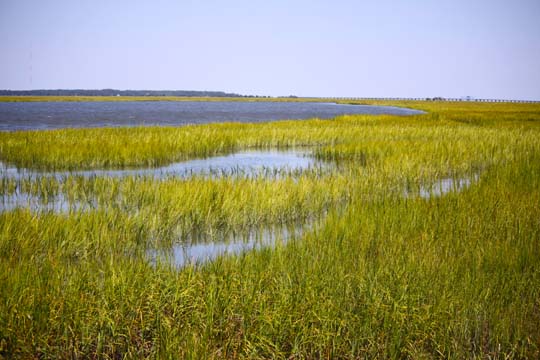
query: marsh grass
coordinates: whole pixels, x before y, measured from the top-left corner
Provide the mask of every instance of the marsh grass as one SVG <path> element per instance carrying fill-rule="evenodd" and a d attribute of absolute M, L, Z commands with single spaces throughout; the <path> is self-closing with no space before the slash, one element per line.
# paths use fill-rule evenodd
<path fill-rule="evenodd" d="M 0 133 L 0 159 L 11 164 L 45 170 L 151 165 L 249 148 L 313 146 L 312 155 L 340 164 L 326 174 L 307 173 L 274 178 L 223 178 L 157 179 L 147 178 L 87 178 L 4 180 L 1 184 L 2 194 L 23 191 L 46 197 L 61 194 L 72 201 L 97 201 L 96 209 L 63 213 L 17 210 L 0 213 L 0 355 L 10 358 L 396 358 L 539 358 L 540 354 L 540 115 L 539 105 L 453 103 L 397 103 L 429 111 L 426 115 L 407 117 L 385 116 L 344 116 L 331 120 L 287 121 L 264 124 L 225 124 L 180 128 L 89 129 Z M 305 232 L 301 239 L 232 256 L 223 256 L 201 266 L 178 268 L 148 259 L 148 249 L 166 249 L 183 240 L 182 232 L 248 231 L 252 228 L 313 221 L 321 224 Z M 469 186 L 439 196 L 421 197 L 420 188 L 446 178 L 457 182 L 464 178 L 475 179 Z"/>

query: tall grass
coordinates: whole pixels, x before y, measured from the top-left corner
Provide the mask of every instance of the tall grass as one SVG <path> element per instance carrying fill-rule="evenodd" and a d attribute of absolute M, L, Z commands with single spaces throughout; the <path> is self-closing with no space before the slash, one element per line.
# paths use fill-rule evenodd
<path fill-rule="evenodd" d="M 18 191 L 54 196 L 61 193 L 72 201 L 96 201 L 96 209 L 63 213 L 17 210 L 0 213 L 0 355 L 11 358 L 141 358 L 536 358 L 540 356 L 540 133 L 540 109 L 531 105 L 440 104 L 406 103 L 430 111 L 426 115 L 410 117 L 343 116 L 333 120 L 289 121 L 253 125 L 247 124 L 206 125 L 201 127 L 70 130 L 0 134 L 0 157 L 3 161 L 31 168 L 54 169 L 148 165 L 246 148 L 311 146 L 313 155 L 340 164 L 325 174 L 308 173 L 276 178 L 202 178 L 157 180 L 145 177 L 120 179 L 69 177 L 65 179 L 2 181 L 3 194 Z M 148 247 L 168 247 L 174 241 L 184 241 L 178 233 L 190 231 L 247 231 L 250 227 L 302 221 L 320 217 L 322 223 L 297 240 L 237 256 L 222 257 L 201 267 L 174 268 L 165 263 L 152 264 L 147 254 Z M 445 178 L 477 178 L 467 189 L 429 198 L 411 195 L 421 186 Z"/>

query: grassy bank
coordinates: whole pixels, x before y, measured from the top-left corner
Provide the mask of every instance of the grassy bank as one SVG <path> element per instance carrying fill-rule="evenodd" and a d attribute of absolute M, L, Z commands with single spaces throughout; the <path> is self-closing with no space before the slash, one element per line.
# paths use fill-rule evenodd
<path fill-rule="evenodd" d="M 540 111 L 539 105 L 403 102 L 396 105 L 422 109 L 429 113 L 417 116 L 344 116 L 331 120 L 285 121 L 262 124 L 218 124 L 172 128 L 90 129 L 0 133 L 0 160 L 18 166 L 45 170 L 162 165 L 174 161 L 252 148 L 307 147 L 314 156 L 339 164 L 328 172 L 299 174 L 276 178 L 170 179 L 159 181 L 149 178 L 105 179 L 101 178 L 29 179 L 2 182 L 1 193 L 27 192 L 46 198 L 60 193 L 73 201 L 97 202 L 96 210 L 38 213 L 23 209 L 0 213 L 0 355 L 9 358 L 119 358 L 439 358 L 536 358 L 540 356 Z M 148 249 L 165 249 L 186 240 L 185 233 L 245 232 L 253 228 L 314 221 L 320 221 L 300 238 L 275 247 L 222 258 L 202 266 L 177 269 L 166 263 L 152 264 L 147 255 Z M 468 188 L 429 198 L 419 196 L 419 190 L 445 179 L 475 179 Z"/>

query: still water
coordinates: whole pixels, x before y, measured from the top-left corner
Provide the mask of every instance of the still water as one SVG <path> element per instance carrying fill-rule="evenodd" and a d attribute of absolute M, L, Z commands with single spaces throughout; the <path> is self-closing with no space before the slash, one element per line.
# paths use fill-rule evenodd
<path fill-rule="evenodd" d="M 190 265 L 199 265 L 223 256 L 232 255 L 238 255 L 248 251 L 259 250 L 268 247 L 274 247 L 280 244 L 284 244 L 295 239 L 301 238 L 302 234 L 312 228 L 313 224 L 301 224 L 296 226 L 267 228 L 253 230 L 243 234 L 231 234 L 216 241 L 207 242 L 183 243 L 183 242 L 175 244 L 170 248 L 149 251 L 147 255 L 152 263 L 171 265 L 178 268 Z M 452 193 L 458 193 L 470 187 L 472 183 L 478 181 L 478 175 L 471 178 L 447 178 L 441 179 L 429 185 L 422 185 L 419 192 L 415 194 L 404 193 L 404 197 L 419 197 L 427 200 L 443 196 Z"/>
<path fill-rule="evenodd" d="M 213 260 L 219 257 L 229 255 L 238 255 L 248 251 L 258 250 L 269 247 L 274 247 L 279 244 L 283 245 L 292 240 L 301 238 L 302 234 L 312 228 L 314 224 L 300 224 L 296 226 L 273 227 L 257 229 L 253 229 L 244 233 L 231 233 L 224 236 L 220 236 L 212 241 L 187 243 L 183 242 L 175 244 L 170 248 L 148 250 L 147 256 L 151 263 L 169 265 L 179 268 L 189 265 L 200 265 Z"/>
<path fill-rule="evenodd" d="M 310 156 L 307 150 L 294 149 L 294 150 L 260 150 L 243 151 L 231 154 L 179 162 L 161 167 L 125 169 L 114 169 L 110 170 L 104 169 L 45 172 L 5 165 L 0 161 L 0 178 L 25 179 L 34 179 L 40 177 L 54 177 L 60 181 L 69 176 L 96 177 L 96 176 L 105 177 L 149 176 L 157 178 L 176 177 L 186 178 L 194 175 L 213 176 L 243 176 L 248 177 L 264 175 L 285 174 L 291 172 L 296 172 L 309 169 L 324 167 L 330 165 Z"/>
<path fill-rule="evenodd" d="M 55 177 L 61 181 L 71 175 L 89 177 L 96 176 L 115 177 L 138 176 L 152 176 L 158 179 L 170 177 L 186 177 L 197 175 L 216 177 L 223 176 L 276 176 L 276 171 L 295 171 L 300 172 L 310 169 L 320 169 L 330 166 L 311 157 L 307 151 L 294 150 L 286 151 L 246 151 L 227 155 L 174 163 L 166 167 L 122 170 L 99 170 L 64 172 L 36 172 L 31 170 L 5 166 L 1 166 L 0 174 L 3 179 L 13 179 L 18 180 L 49 176 Z M 311 224 L 298 224 L 300 225 L 278 228 L 263 228 L 243 233 L 230 234 L 216 238 L 211 236 L 201 239 L 194 239 L 188 242 L 182 241 L 167 248 L 149 250 L 146 255 L 149 261 L 154 264 L 164 264 L 179 268 L 189 265 L 199 265 L 223 256 L 234 255 L 286 243 L 292 239 L 300 238 L 303 232 L 311 228 Z M 62 213 L 76 211 L 90 211 L 100 207 L 95 199 L 88 199 L 84 202 L 78 201 L 69 201 L 62 193 L 52 198 L 43 199 L 37 196 L 16 191 L 15 193 L 2 195 L 0 203 L 0 212 L 13 210 L 17 208 L 25 208 L 38 212 L 51 212 Z M 448 193 L 462 191 L 478 180 L 478 175 L 471 178 L 445 178 L 428 185 L 422 185 L 418 193 L 403 192 L 405 197 L 413 197 L 418 196 L 425 199 L 442 196 Z"/>
<path fill-rule="evenodd" d="M 227 155 L 174 163 L 166 167 L 120 170 L 96 170 L 65 172 L 41 172 L 2 165 L 0 167 L 1 178 L 19 180 L 46 177 L 54 177 L 60 181 L 65 180 L 67 176 L 100 177 L 149 176 L 158 179 L 173 177 L 185 178 L 196 175 L 215 177 L 224 176 L 278 176 L 282 172 L 301 172 L 305 170 L 325 168 L 330 165 L 317 160 L 309 155 L 308 151 L 296 150 L 283 151 L 271 150 L 269 151 L 245 151 Z M 179 268 L 189 265 L 199 265 L 216 259 L 221 256 L 236 255 L 249 251 L 275 246 L 279 243 L 284 244 L 294 238 L 299 238 L 304 231 L 312 226 L 308 224 L 300 224 L 293 226 L 254 229 L 243 233 L 233 233 L 217 236 L 206 235 L 188 242 L 183 241 L 175 244 L 170 248 L 149 250 L 146 255 L 148 260 L 154 264 L 164 264 Z M 95 199 L 86 199 L 86 201 L 69 201 L 62 193 L 45 199 L 39 196 L 17 191 L 15 193 L 2 195 L 0 202 L 0 212 L 11 211 L 20 208 L 26 208 L 36 212 L 47 212 L 64 213 L 95 210 L 100 207 Z"/>
<path fill-rule="evenodd" d="M 273 150 L 259 151 L 251 150 L 225 155 L 173 163 L 167 166 L 155 168 L 146 168 L 111 170 L 98 169 L 94 170 L 74 171 L 43 172 L 10 166 L 0 163 L 0 179 L 21 181 L 22 180 L 34 180 L 45 177 L 53 177 L 60 182 L 71 176 L 94 177 L 133 177 L 142 176 L 163 179 L 171 177 L 186 178 L 193 176 L 218 177 L 226 176 L 278 178 L 285 175 L 294 175 L 308 170 L 323 171 L 331 168 L 331 164 L 318 160 L 311 156 L 307 150 L 291 150 L 283 151 Z M 69 203 L 63 195 L 45 199 L 22 192 L 16 192 L 2 195 L 0 201 L 0 212 L 13 210 L 17 208 L 28 208 L 34 211 L 44 211 L 65 212 L 94 209 L 97 205 L 91 201 L 84 203 Z"/>
<path fill-rule="evenodd" d="M 422 114 L 422 111 L 388 106 L 349 105 L 343 104 L 307 102 L 241 102 L 152 101 L 144 102 L 111 102 L 0 102 L 0 131 L 92 127 L 145 126 L 155 125 L 166 126 L 179 126 L 191 124 L 201 124 L 219 122 L 248 122 L 253 123 L 285 119 L 301 119 L 318 118 L 325 119 L 347 114 L 374 114 L 409 115 Z"/>

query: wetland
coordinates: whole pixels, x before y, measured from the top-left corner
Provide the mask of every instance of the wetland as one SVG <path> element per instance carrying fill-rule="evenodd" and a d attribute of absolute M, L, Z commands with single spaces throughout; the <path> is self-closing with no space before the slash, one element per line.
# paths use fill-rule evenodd
<path fill-rule="evenodd" d="M 4 200 L 0 220 L 0 353 L 5 358 L 249 358 L 485 358 L 489 357 L 536 358 L 540 350 L 540 271 L 540 107 L 536 104 L 496 104 L 465 102 L 372 102 L 363 105 L 401 107 L 419 110 L 407 117 L 396 114 L 346 114 L 291 120 L 255 122 L 232 121 L 174 126 L 95 127 L 21 130 L 0 132 L 0 159 L 2 163 L 0 194 Z"/>

